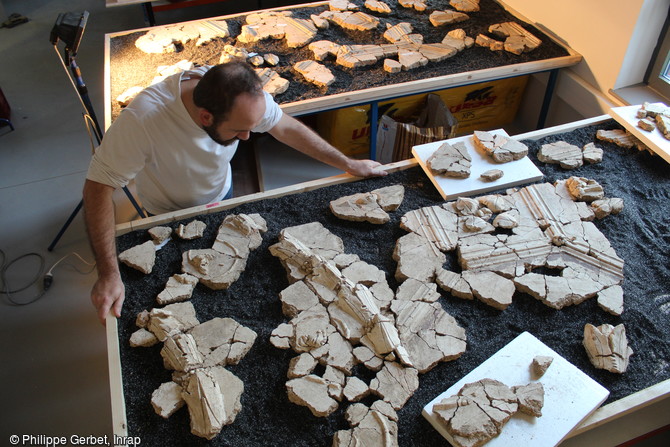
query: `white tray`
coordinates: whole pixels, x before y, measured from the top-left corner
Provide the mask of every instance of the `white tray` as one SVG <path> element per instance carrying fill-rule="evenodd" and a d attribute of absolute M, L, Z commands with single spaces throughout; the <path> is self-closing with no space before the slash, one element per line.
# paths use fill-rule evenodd
<path fill-rule="evenodd" d="M 636 115 L 637 111 L 641 108 L 641 104 L 640 105 L 611 108 L 609 114 L 617 121 L 646 145 L 655 153 L 663 158 L 666 162 L 670 163 L 670 140 L 666 139 L 658 128 L 651 132 L 644 131 L 637 126 L 639 119 Z"/>

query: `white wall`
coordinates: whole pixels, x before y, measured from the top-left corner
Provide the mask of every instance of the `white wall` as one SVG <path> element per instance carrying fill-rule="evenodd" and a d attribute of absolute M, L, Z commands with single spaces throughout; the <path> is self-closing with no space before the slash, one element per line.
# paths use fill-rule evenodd
<path fill-rule="evenodd" d="M 608 90 L 641 81 L 666 16 L 670 0 L 564 0 L 560 1 L 506 0 L 505 4 L 512 9 L 583 56 L 582 62 L 567 70 L 562 70 L 557 85 L 556 93 L 563 101 L 552 102 L 548 125 L 561 123 L 552 121 L 552 117 L 570 115 L 552 109 L 566 103 L 573 109 L 574 120 L 606 113 L 609 107 L 622 105 Z M 530 104 L 525 104 L 526 108 L 540 109 L 532 103 L 537 102 L 537 95 L 526 95 Z M 538 78 L 541 84 L 547 82 L 542 78 Z"/>

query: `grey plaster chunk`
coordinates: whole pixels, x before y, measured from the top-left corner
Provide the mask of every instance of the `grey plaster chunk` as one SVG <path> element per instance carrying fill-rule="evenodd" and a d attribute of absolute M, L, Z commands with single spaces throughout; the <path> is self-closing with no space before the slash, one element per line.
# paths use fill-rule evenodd
<path fill-rule="evenodd" d="M 305 80 L 319 87 L 326 87 L 332 84 L 336 79 L 332 72 L 325 66 L 314 61 L 308 60 L 304 60 L 294 64 L 293 68 L 304 77 Z"/>
<path fill-rule="evenodd" d="M 454 204 L 454 208 L 460 216 L 464 216 L 477 215 L 477 213 L 480 209 L 480 204 L 478 200 L 467 197 L 458 197 Z"/>
<path fill-rule="evenodd" d="M 458 216 L 454 211 L 440 206 L 434 206 L 432 207 L 426 207 L 411 211 L 405 214 L 401 219 L 401 228 L 415 233 L 425 238 L 435 244 L 436 248 L 442 251 L 451 251 L 456 247 L 458 239 Z"/>
<path fill-rule="evenodd" d="M 661 103 L 654 103 L 644 102 L 640 110 L 644 112 L 644 116 L 640 116 L 642 117 L 649 116 L 654 118 L 659 115 L 670 115 L 670 110 L 665 104 Z"/>
<path fill-rule="evenodd" d="M 475 131 L 473 135 L 473 141 L 475 145 L 486 153 L 497 163 L 504 163 L 515 160 L 518 160 L 526 156 L 528 152 L 528 147 L 512 138 L 497 134 L 492 134 L 488 132 L 480 131 Z"/>
<path fill-rule="evenodd" d="M 154 345 L 158 343 L 159 341 L 154 334 L 143 328 L 141 328 L 131 334 L 130 343 L 130 347 L 149 347 Z"/>
<path fill-rule="evenodd" d="M 201 283 L 214 290 L 219 290 L 226 289 L 238 279 L 246 264 L 246 258 L 239 258 L 226 255 L 212 249 L 202 249 L 198 250 L 189 250 L 182 255 L 182 268 L 183 272 L 197 277 Z"/>
<path fill-rule="evenodd" d="M 392 43 L 401 42 L 412 42 L 418 44 L 423 43 L 423 36 L 419 35 L 419 40 L 409 37 L 412 33 L 413 29 L 412 25 L 408 22 L 401 22 L 397 24 L 392 26 L 387 24 L 388 27 L 383 36 L 386 40 Z"/>
<path fill-rule="evenodd" d="M 497 309 L 502 310 L 506 309 L 512 302 L 512 297 L 515 291 L 515 287 L 514 282 L 493 272 L 473 272 L 465 270 L 462 274 L 462 278 L 470 285 L 473 295 L 483 302 Z"/>
<path fill-rule="evenodd" d="M 137 314 L 135 323 L 138 328 L 146 328 L 149 322 L 150 314 L 148 310 L 143 310 Z"/>
<path fill-rule="evenodd" d="M 515 278 L 514 282 L 518 290 L 527 293 L 543 302 L 550 307 L 557 309 L 561 309 L 566 306 L 578 304 L 589 298 L 594 297 L 603 287 L 601 284 L 587 277 L 577 278 L 573 278 L 562 276 L 548 276 L 531 273 Z"/>
<path fill-rule="evenodd" d="M 277 348 L 282 349 L 288 349 L 291 347 L 290 342 L 294 334 L 294 330 L 293 325 L 286 323 L 280 325 L 272 331 L 270 339 L 271 344 Z"/>
<path fill-rule="evenodd" d="M 452 316 L 445 312 L 440 303 L 428 303 L 420 301 L 403 301 L 395 301 L 391 307 L 396 316 L 396 324 L 398 328 L 401 344 L 411 353 L 412 365 L 421 373 L 427 373 L 440 362 L 452 361 L 461 356 L 466 351 L 466 336 L 465 331 Z"/>
<path fill-rule="evenodd" d="M 144 90 L 144 87 L 140 86 L 134 86 L 127 89 L 122 93 L 115 98 L 120 107 L 125 107 L 130 104 L 130 103 L 140 92 Z"/>
<path fill-rule="evenodd" d="M 357 10 L 359 6 L 347 0 L 331 0 L 328 2 L 330 11 L 340 11 Z"/>
<path fill-rule="evenodd" d="M 587 143 L 583 148 L 582 152 L 583 160 L 586 162 L 593 164 L 602 162 L 604 151 L 593 143 Z"/>
<path fill-rule="evenodd" d="M 237 415 L 242 410 L 241 399 L 244 389 L 244 382 L 226 368 L 218 366 L 207 369 L 222 391 L 224 406 L 224 415 L 223 424 L 228 425 L 233 423 Z"/>
<path fill-rule="evenodd" d="M 401 50 L 398 54 L 399 63 L 403 66 L 403 70 L 410 70 L 424 66 L 428 63 L 428 59 L 422 54 L 418 51 L 406 50 Z"/>
<path fill-rule="evenodd" d="M 315 26 L 320 30 L 329 29 L 329 21 L 324 17 L 320 14 L 321 15 L 312 14 L 310 17 Z"/>
<path fill-rule="evenodd" d="M 459 217 L 459 227 L 463 232 L 468 233 L 473 233 L 492 232 L 495 228 L 489 223 L 484 219 L 478 216 L 470 215 Z"/>
<path fill-rule="evenodd" d="M 634 352 L 628 345 L 625 328 L 623 324 L 615 326 L 604 324 L 597 327 L 587 323 L 584 328 L 584 336 L 583 343 L 590 361 L 596 368 L 608 370 L 608 371 L 621 374 L 625 372 L 628 366 L 630 357 Z"/>
<path fill-rule="evenodd" d="M 148 230 L 149 234 L 156 245 L 159 245 L 171 237 L 173 231 L 171 227 L 163 226 L 157 226 Z"/>
<path fill-rule="evenodd" d="M 262 69 L 257 69 L 256 72 L 261 80 L 264 90 L 274 97 L 287 91 L 291 83 L 287 79 L 283 78 L 275 71 L 269 68 L 264 68 Z"/>
<path fill-rule="evenodd" d="M 194 220 L 186 225 L 180 224 L 176 231 L 175 230 L 176 235 L 185 240 L 191 240 L 196 239 L 202 237 L 206 228 L 206 224 L 203 222 L 198 220 Z"/>
<path fill-rule="evenodd" d="M 387 402 L 396 410 L 402 408 L 407 401 L 419 387 L 418 372 L 415 368 L 405 367 L 395 362 L 385 362 L 384 367 L 377 374 L 370 384 L 371 391 Z"/>
<path fill-rule="evenodd" d="M 256 54 L 256 55 L 249 57 L 248 62 L 254 66 L 259 67 L 265 63 L 263 56 Z"/>
<path fill-rule="evenodd" d="M 208 367 L 219 365 L 221 366 L 238 364 L 241 359 L 247 354 L 254 344 L 257 334 L 252 330 L 243 326 L 236 321 L 230 318 L 219 318 L 217 317 L 192 328 L 189 333 L 193 338 L 200 353 L 203 359 L 203 366 Z"/>
<path fill-rule="evenodd" d="M 494 213 L 501 213 L 513 209 L 514 203 L 510 196 L 496 194 L 498 195 L 492 195 L 482 196 L 478 197 L 478 201 L 484 206 L 490 209 Z"/>
<path fill-rule="evenodd" d="M 648 132 L 652 132 L 656 129 L 657 125 L 656 126 L 656 121 L 652 121 L 649 119 L 640 119 L 637 124 L 637 128 L 638 127 L 643 130 Z"/>
<path fill-rule="evenodd" d="M 473 299 L 474 295 L 469 284 L 462 276 L 462 275 L 448 270 L 442 269 L 436 279 L 437 284 L 444 290 L 459 298 L 468 299 Z"/>
<path fill-rule="evenodd" d="M 443 265 L 446 261 L 445 255 L 439 251 L 435 245 L 428 239 L 415 233 L 410 233 L 398 239 L 393 253 L 393 257 L 398 263 L 395 276 L 398 281 L 403 281 L 409 278 L 414 278 L 420 281 L 427 282 L 432 281 Z"/>
<path fill-rule="evenodd" d="M 198 278 L 188 274 L 176 274 L 169 278 L 166 284 L 165 289 L 158 294 L 157 299 L 158 304 L 163 305 L 190 299 L 195 287 L 198 282 Z"/>
<path fill-rule="evenodd" d="M 437 291 L 437 287 L 435 283 L 426 283 L 413 278 L 409 278 L 401 284 L 397 289 L 395 299 L 402 301 L 421 301 L 431 303 L 436 301 L 440 298 L 440 294 Z"/>
<path fill-rule="evenodd" d="M 164 418 L 168 418 L 183 406 L 185 402 L 182 396 L 182 387 L 173 381 L 163 383 L 152 393 L 151 402 L 156 414 Z"/>
<path fill-rule="evenodd" d="M 163 347 L 160 352 L 163 358 L 165 367 L 172 370 L 187 372 L 203 366 L 203 358 L 199 351 L 193 336 L 181 333 L 165 339 Z"/>
<path fill-rule="evenodd" d="M 592 208 L 596 218 L 601 219 L 605 218 L 611 214 L 615 215 L 620 213 L 624 208 L 624 204 L 623 199 L 619 198 L 604 198 L 595 200 L 590 203 L 591 208 Z"/>
<path fill-rule="evenodd" d="M 442 174 L 448 177 L 461 178 L 465 178 L 469 177 L 471 164 L 472 159 L 463 143 L 457 143 L 453 145 L 444 142 L 427 160 L 427 165 L 434 174 Z"/>
<path fill-rule="evenodd" d="M 460 12 L 449 10 L 444 11 L 434 11 L 430 14 L 429 19 L 432 25 L 436 27 L 462 22 L 467 20 L 470 18 L 467 14 Z"/>
<path fill-rule="evenodd" d="M 217 20 L 198 23 L 194 22 L 152 28 L 136 40 L 135 46 L 142 51 L 149 54 L 162 53 L 173 53 L 177 51 L 177 45 L 183 45 L 192 40 L 196 40 L 196 45 L 201 45 L 216 37 L 224 38 L 230 36 L 226 21 L 224 20 Z"/>
<path fill-rule="evenodd" d="M 386 72 L 394 74 L 394 73 L 398 73 L 402 71 L 402 64 L 399 62 L 395 60 L 391 59 L 386 59 L 385 58 L 383 67 Z"/>
<path fill-rule="evenodd" d="M 289 400 L 295 404 L 307 407 L 315 417 L 322 417 L 327 416 L 338 408 L 338 403 L 328 394 L 328 382 L 322 378 L 312 374 L 287 381 L 286 386 Z"/>
<path fill-rule="evenodd" d="M 511 388 L 517 398 L 520 412 L 527 414 L 534 417 L 542 417 L 542 409 L 544 405 L 544 388 L 540 381 L 521 386 L 515 386 Z"/>
<path fill-rule="evenodd" d="M 338 50 L 336 57 L 336 64 L 349 68 L 357 68 L 376 64 L 378 60 L 387 56 L 380 45 L 342 45 Z"/>
<path fill-rule="evenodd" d="M 228 256 L 238 258 L 246 264 L 246 260 L 251 250 L 258 248 L 262 242 L 262 233 L 267 232 L 267 225 L 264 219 L 258 214 L 238 214 L 236 215 L 228 215 L 223 221 L 218 230 L 217 236 L 212 248 L 214 250 Z"/>
<path fill-rule="evenodd" d="M 361 12 L 344 11 L 342 12 L 333 12 L 328 18 L 328 20 L 345 29 L 357 31 L 371 31 L 377 29 L 380 23 L 378 19 L 368 14 Z"/>
<path fill-rule="evenodd" d="M 475 12 L 480 10 L 479 4 L 479 0 L 450 0 L 450 5 L 458 11 L 469 12 Z"/>
<path fill-rule="evenodd" d="M 621 147 L 628 148 L 632 148 L 636 145 L 638 140 L 631 134 L 625 131 L 620 129 L 606 130 L 601 129 L 596 132 L 596 138 L 600 140 L 613 143 Z"/>
<path fill-rule="evenodd" d="M 319 303 L 319 297 L 307 285 L 304 281 L 297 281 L 285 289 L 280 292 L 280 300 L 282 303 L 282 310 L 283 314 L 290 318 L 294 318 L 300 313 L 313 307 Z"/>
<path fill-rule="evenodd" d="M 289 48 L 300 48 L 312 41 L 316 35 L 318 31 L 312 20 L 308 20 L 291 17 L 292 13 L 287 11 L 270 11 L 250 14 L 246 18 L 247 24 L 242 26 L 240 34 L 237 38 L 239 42 L 250 43 L 268 39 L 285 39 L 286 43 Z"/>
<path fill-rule="evenodd" d="M 393 211 L 401 204 L 404 197 L 404 188 L 401 184 L 379 189 L 366 193 L 360 193 L 339 198 L 330 202 L 330 208 L 332 213 L 339 218 L 352 221 L 364 221 L 375 224 L 382 224 L 389 221 L 390 217 L 386 211 Z"/>
<path fill-rule="evenodd" d="M 118 256 L 119 260 L 125 264 L 143 273 L 147 274 L 151 273 L 155 262 L 156 254 L 156 247 L 153 241 L 148 241 L 130 248 L 122 252 Z"/>
<path fill-rule="evenodd" d="M 495 228 L 512 229 L 518 227 L 519 223 L 519 214 L 516 210 L 512 210 L 500 214 L 495 217 L 492 224 Z"/>
<path fill-rule="evenodd" d="M 554 164 L 558 164 L 565 169 L 574 169 L 583 166 L 583 156 L 582 149 L 574 145 L 561 141 L 546 144 L 541 147 L 537 154 L 538 160 L 544 163 Z"/>
<path fill-rule="evenodd" d="M 443 44 L 447 44 L 453 47 L 458 51 L 461 51 L 466 48 L 471 48 L 475 44 L 475 40 L 467 35 L 464 29 L 459 28 L 449 31 L 445 37 L 442 41 Z"/>
<path fill-rule="evenodd" d="M 505 40 L 504 47 L 506 51 L 519 55 L 523 53 L 532 51 L 538 47 L 542 42 L 537 37 L 530 33 L 517 23 L 513 22 L 506 22 L 498 24 L 491 25 L 488 31 L 497 37 Z"/>
<path fill-rule="evenodd" d="M 288 370 L 287 375 L 288 378 L 291 379 L 305 376 L 312 373 L 316 366 L 318 362 L 313 356 L 308 353 L 303 353 L 291 359 Z"/>
<path fill-rule="evenodd" d="M 422 12 L 426 10 L 427 6 L 425 1 L 423 0 L 399 0 L 398 2 L 402 7 L 410 9 L 414 9 L 417 11 Z"/>
<path fill-rule="evenodd" d="M 336 432 L 333 441 L 333 447 L 367 446 L 372 447 L 398 447 L 398 429 L 396 421 L 377 409 L 374 404 L 370 410 L 362 404 L 356 404 L 349 407 L 345 416 L 353 428 L 349 430 L 340 430 Z"/>
<path fill-rule="evenodd" d="M 207 370 L 199 369 L 189 376 L 182 391 L 182 395 L 187 405 L 189 412 L 191 424 L 191 431 L 194 435 L 208 439 L 214 438 L 221 430 L 224 424 L 225 412 L 225 405 L 223 397 L 223 393 L 219 384 Z"/>
<path fill-rule="evenodd" d="M 383 14 L 390 14 L 392 11 L 389 5 L 384 2 L 375 0 L 365 0 L 364 7 L 372 11 Z"/>
<path fill-rule="evenodd" d="M 316 41 L 309 44 L 308 49 L 312 51 L 314 55 L 315 60 L 319 61 L 323 61 L 330 57 L 336 57 L 342 45 L 329 41 L 325 40 L 319 40 L 321 41 Z"/>
<path fill-rule="evenodd" d="M 600 308 L 613 315 L 619 316 L 623 313 L 624 307 L 624 295 L 623 288 L 617 284 L 604 289 L 599 292 L 597 298 L 597 302 Z"/>
<path fill-rule="evenodd" d="M 357 361 L 365 365 L 369 369 L 373 371 L 379 371 L 383 367 L 384 361 L 381 357 L 377 356 L 373 350 L 365 346 L 361 346 L 354 347 L 353 354 Z"/>
<path fill-rule="evenodd" d="M 535 356 L 531 364 L 531 370 L 536 378 L 542 377 L 547 370 L 550 366 L 553 361 L 553 357 L 549 356 Z"/>
<path fill-rule="evenodd" d="M 505 172 L 499 169 L 491 169 L 484 172 L 480 175 L 480 179 L 487 182 L 492 182 L 497 180 L 503 177 Z"/>
<path fill-rule="evenodd" d="M 566 186 L 571 195 L 575 200 L 587 202 L 591 202 L 604 198 L 604 191 L 601 185 L 594 180 L 581 177 L 572 176 L 566 180 Z"/>
<path fill-rule="evenodd" d="M 488 36 L 483 34 L 478 34 L 475 39 L 475 44 L 479 46 L 488 48 L 493 51 L 503 51 L 504 47 L 503 42 L 499 41 Z"/>
<path fill-rule="evenodd" d="M 500 434 L 505 424 L 519 409 L 517 397 L 511 389 L 501 382 L 491 379 L 483 379 L 477 382 L 467 384 L 455 395 L 444 399 L 433 407 L 433 412 L 449 433 L 458 447 L 470 447 L 482 445 Z"/>
<path fill-rule="evenodd" d="M 370 394 L 370 390 L 368 385 L 363 381 L 359 378 L 355 376 L 351 376 L 346 379 L 346 384 L 343 391 L 345 398 L 350 402 L 357 402 L 365 397 Z"/>
<path fill-rule="evenodd" d="M 151 332 L 161 341 L 165 341 L 167 338 L 178 334 L 184 332 L 200 323 L 197 318 L 193 305 L 189 302 L 180 302 L 171 304 L 162 308 L 155 308 L 150 311 L 147 325 L 147 329 Z"/>

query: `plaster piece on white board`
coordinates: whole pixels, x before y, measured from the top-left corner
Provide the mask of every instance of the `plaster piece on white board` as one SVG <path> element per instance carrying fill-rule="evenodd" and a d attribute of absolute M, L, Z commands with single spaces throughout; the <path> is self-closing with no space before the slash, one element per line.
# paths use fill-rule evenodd
<path fill-rule="evenodd" d="M 604 195 L 604 191 L 601 185 L 594 180 L 581 177 L 571 176 L 573 177 L 568 178 L 565 183 L 568 190 L 572 197 L 577 201 L 592 202 L 596 200 L 603 199 Z"/>
<path fill-rule="evenodd" d="M 623 313 L 624 307 L 624 294 L 623 289 L 620 285 L 615 285 L 602 290 L 598 293 L 597 302 L 602 309 L 613 315 L 619 316 Z"/>
<path fill-rule="evenodd" d="M 657 125 L 655 120 L 653 121 L 650 119 L 640 119 L 637 124 L 637 128 L 638 127 L 643 130 L 648 132 L 652 132 L 656 129 Z"/>
<path fill-rule="evenodd" d="M 458 11 L 469 12 L 475 12 L 480 10 L 479 4 L 479 0 L 450 0 L 450 5 Z"/>
<path fill-rule="evenodd" d="M 657 114 L 655 118 L 658 128 L 666 139 L 670 139 L 670 119 L 666 116 L 661 114 Z"/>
<path fill-rule="evenodd" d="M 574 169 L 583 166 L 583 153 L 581 148 L 563 141 L 558 141 L 542 145 L 537 154 L 538 160 L 545 163 L 554 164 L 558 164 L 565 169 Z"/>
<path fill-rule="evenodd" d="M 125 264 L 143 273 L 147 274 L 151 273 L 155 262 L 156 252 L 156 247 L 152 240 L 132 247 L 122 252 L 118 256 L 119 260 Z"/>
<path fill-rule="evenodd" d="M 601 219 L 605 218 L 611 214 L 615 215 L 620 213 L 624 208 L 624 204 L 623 199 L 619 198 L 603 198 L 594 201 L 590 203 L 590 206 L 593 210 L 596 218 Z"/>
<path fill-rule="evenodd" d="M 654 103 L 644 102 L 641 107 L 639 111 L 643 112 L 642 116 L 638 116 L 641 118 L 648 116 L 654 118 L 659 115 L 666 115 L 666 116 L 670 115 L 670 110 L 665 104 L 661 103 Z"/>
<path fill-rule="evenodd" d="M 503 177 L 505 172 L 499 169 L 491 169 L 484 172 L 480 175 L 480 178 L 484 181 L 491 182 L 499 179 Z"/>
<path fill-rule="evenodd" d="M 130 343 L 130 347 L 149 347 L 154 345 L 159 342 L 159 341 L 154 334 L 143 328 L 141 328 L 131 334 Z"/>
<path fill-rule="evenodd" d="M 183 406 L 185 402 L 182 396 L 182 387 L 173 381 L 162 383 L 152 394 L 151 401 L 152 406 L 157 414 L 164 418 L 168 418 Z"/>
<path fill-rule="evenodd" d="M 383 14 L 390 14 L 392 11 L 389 5 L 384 2 L 375 0 L 365 0 L 364 7 L 372 11 L 377 12 Z"/>
<path fill-rule="evenodd" d="M 601 162 L 603 158 L 604 153 L 603 149 L 598 147 L 593 143 L 587 143 L 582 149 L 582 155 L 584 161 L 592 164 Z"/>
<path fill-rule="evenodd" d="M 517 397 L 511 389 L 501 382 L 491 379 L 483 379 L 463 386 L 458 394 L 445 399 L 433 406 L 433 412 L 444 426 L 458 447 L 469 447 L 480 446 L 500 434 L 505 423 L 517 412 L 519 407 Z"/>
<path fill-rule="evenodd" d="M 176 274 L 169 278 L 166 284 L 165 289 L 158 294 L 157 299 L 158 304 L 163 305 L 169 304 L 190 299 L 195 287 L 198 282 L 198 278 L 188 274 Z"/>
<path fill-rule="evenodd" d="M 472 159 L 463 143 L 457 143 L 453 145 L 445 142 L 428 158 L 427 163 L 428 166 L 434 174 L 442 174 L 448 177 L 461 178 L 465 178 L 469 177 L 471 164 Z"/>
<path fill-rule="evenodd" d="M 503 163 L 521 159 L 528 154 L 528 147 L 512 138 L 498 134 L 492 134 L 488 132 L 480 131 L 473 132 L 473 141 L 475 145 L 489 155 L 496 163 Z"/>
<path fill-rule="evenodd" d="M 539 355 L 534 357 L 531 365 L 531 369 L 535 377 L 542 377 L 547 370 L 550 366 L 553 361 L 553 357 Z"/>
<path fill-rule="evenodd" d="M 584 328 L 584 336 L 583 343 L 590 361 L 596 368 L 608 370 L 608 371 L 621 374 L 625 372 L 628 366 L 630 357 L 634 352 L 628 345 L 625 328 L 623 324 L 615 326 L 604 324 L 597 327 L 591 324 L 587 323 Z"/>
<path fill-rule="evenodd" d="M 541 411 L 544 405 L 544 388 L 541 382 L 534 382 L 526 385 L 518 386 L 513 386 L 511 389 L 517 398 L 519 406 L 519 411 L 534 417 L 541 417 L 542 413 Z"/>
<path fill-rule="evenodd" d="M 468 20 L 470 17 L 466 14 L 462 12 L 452 11 L 453 10 L 437 11 L 437 10 L 430 13 L 429 20 L 433 26 L 437 27 L 450 24 L 462 22 Z"/>

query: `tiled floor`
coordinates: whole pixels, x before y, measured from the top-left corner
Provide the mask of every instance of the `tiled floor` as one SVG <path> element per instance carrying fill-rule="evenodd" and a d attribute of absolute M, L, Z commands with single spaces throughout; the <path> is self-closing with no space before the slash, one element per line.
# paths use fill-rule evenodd
<path fill-rule="evenodd" d="M 90 155 L 90 146 L 81 116 L 82 109 L 49 40 L 49 34 L 59 12 L 89 10 L 90 18 L 77 58 L 101 123 L 103 88 L 103 38 L 105 33 L 145 27 L 139 5 L 105 9 L 103 1 L 70 0 L 66 1 L 0 0 L 6 14 L 19 13 L 30 18 L 30 22 L 11 29 L 0 29 L 0 85 L 13 110 L 12 118 L 16 131 L 0 127 L 0 246 L 9 261 L 27 253 L 36 253 L 44 257 L 47 269 L 63 256 L 75 251 L 88 260 L 92 258 L 86 239 L 82 216 L 78 215 L 53 252 L 48 252 L 47 247 L 79 200 Z M 63 262 L 55 271 L 53 287 L 38 301 L 26 306 L 12 306 L 3 295 L 0 307 L 0 401 L 2 405 L 0 428 L 0 445 L 6 445 L 10 435 L 85 436 L 111 434 L 111 417 L 105 335 L 103 327 L 98 323 L 88 297 L 96 273 L 81 274 Z M 15 288 L 29 281 L 36 273 L 39 262 L 36 256 L 17 261 L 6 274 L 10 287 Z M 619 425 L 632 437 L 647 431 L 645 424 L 667 413 L 667 406 L 652 408 L 650 414 Z M 133 218 L 133 210 L 123 195 L 119 193 L 117 215 L 119 222 Z M 599 440 L 571 441 L 571 445 L 614 445 L 606 435 Z M 179 11 L 179 20 L 195 19 L 203 10 Z M 40 290 L 36 286 L 15 296 L 15 300 L 27 300 Z M 159 23 L 174 21 L 166 12 L 156 15 Z M 208 14 L 221 15 L 232 11 L 217 9 Z M 82 268 L 87 267 L 70 257 L 70 263 Z"/>

